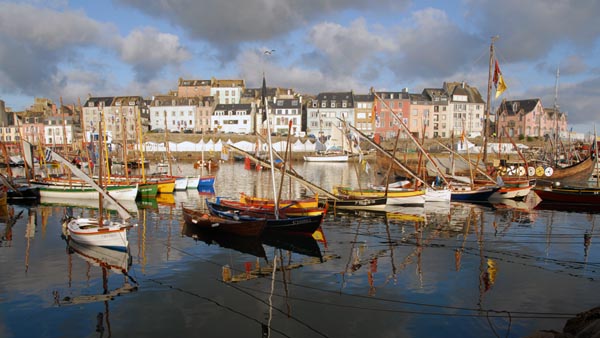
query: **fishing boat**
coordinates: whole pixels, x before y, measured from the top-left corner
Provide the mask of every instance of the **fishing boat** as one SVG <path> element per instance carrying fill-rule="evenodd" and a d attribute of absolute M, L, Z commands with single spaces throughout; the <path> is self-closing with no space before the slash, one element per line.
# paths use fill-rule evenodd
<path fill-rule="evenodd" d="M 545 164 L 542 162 L 537 163 L 532 161 L 531 164 L 535 169 L 536 178 L 541 185 L 551 185 L 554 183 L 559 182 L 562 184 L 570 184 L 574 185 L 581 184 L 588 181 L 594 171 L 596 163 L 594 156 L 590 155 L 581 161 L 567 166 L 554 165 L 554 166 Z"/>
<path fill-rule="evenodd" d="M 107 220 L 102 220 L 102 222 L 93 218 L 76 218 L 67 222 L 66 225 L 70 239 L 82 244 L 91 245 L 108 248 L 114 250 L 126 251 L 128 246 L 127 231 L 131 225 L 118 222 L 114 222 Z"/>
<path fill-rule="evenodd" d="M 306 198 L 293 200 L 279 200 L 278 203 L 279 207 L 284 208 L 288 207 L 291 208 L 315 208 L 319 206 L 319 199 L 318 194 L 313 197 Z M 274 206 L 275 204 L 273 199 L 257 197 L 248 195 L 241 191 L 240 196 L 240 202 L 246 204 L 256 206 Z"/>
<path fill-rule="evenodd" d="M 425 190 L 404 189 L 394 188 L 386 190 L 384 187 L 383 189 L 377 188 L 354 189 L 347 187 L 338 186 L 334 188 L 334 193 L 339 195 L 357 198 L 382 198 L 387 197 L 387 205 L 400 205 L 423 204 L 425 203 Z"/>
<path fill-rule="evenodd" d="M 197 209 L 193 209 L 182 206 L 182 209 L 184 221 L 187 226 L 191 226 L 206 230 L 212 231 L 229 233 L 241 236 L 260 236 L 265 229 L 266 219 L 253 218 L 249 220 L 241 219 L 235 219 L 232 217 L 224 217 L 209 214 Z"/>
<path fill-rule="evenodd" d="M 348 162 L 349 158 L 349 154 L 343 154 L 336 152 L 318 152 L 313 155 L 307 155 L 303 156 L 304 161 L 309 162 Z"/>
<path fill-rule="evenodd" d="M 131 216 L 127 210 L 120 204 L 114 196 L 110 194 L 103 187 L 103 175 L 102 171 L 103 165 L 98 165 L 98 183 L 70 162 L 60 155 L 49 149 L 46 149 L 46 157 L 59 162 L 71 170 L 73 174 L 93 188 L 98 196 L 98 218 L 66 218 L 63 224 L 68 234 L 68 239 L 84 244 L 93 245 L 119 250 L 127 250 L 128 246 L 127 234 L 127 230 L 135 225 L 129 223 Z M 113 205 L 121 218 L 120 222 L 110 220 L 104 218 L 103 203 L 105 200 Z M 103 163 L 103 151 L 100 151 L 99 163 Z"/>
<path fill-rule="evenodd" d="M 13 180 L 2 174 L 0 174 L 0 182 L 6 189 L 6 196 L 8 201 L 15 203 L 34 203 L 40 201 L 40 195 L 39 188 L 34 186 L 21 184 L 17 183 Z"/>
<path fill-rule="evenodd" d="M 214 175 L 202 175 L 204 176 L 200 176 L 198 181 L 197 188 L 198 189 L 209 187 L 213 187 L 216 179 L 216 176 Z"/>
<path fill-rule="evenodd" d="M 189 189 L 197 189 L 198 186 L 200 181 L 200 175 L 188 175 L 190 176 L 186 176 L 187 181 L 186 190 Z"/>
<path fill-rule="evenodd" d="M 498 184 L 500 188 L 493 194 L 488 198 L 491 200 L 503 199 L 524 200 L 530 193 L 532 189 L 536 184 L 536 179 L 530 179 L 526 177 L 522 178 L 516 177 L 508 177 L 504 180 L 502 176 L 498 176 Z"/>
<path fill-rule="evenodd" d="M 514 186 L 502 186 L 488 198 L 491 200 L 502 199 L 509 199 L 520 200 L 524 199 L 528 196 L 531 191 L 533 187 L 528 185 L 524 187 Z"/>
<path fill-rule="evenodd" d="M 328 206 L 336 210 L 338 209 L 343 210 L 359 210 L 378 211 L 382 211 L 386 208 L 387 202 L 387 197 L 365 197 L 347 196 L 339 194 L 335 194 L 336 199 L 328 199 L 327 202 Z"/>
<path fill-rule="evenodd" d="M 451 191 L 451 201 L 479 202 L 486 202 L 500 187 L 496 186 L 488 185 L 473 186 L 469 184 L 452 183 L 450 187 Z"/>
<path fill-rule="evenodd" d="M 56 182 L 54 184 L 47 181 L 43 184 L 39 183 L 34 183 L 38 186 L 41 199 L 42 198 L 49 198 L 76 199 L 96 200 L 99 198 L 98 191 L 93 187 L 83 182 L 71 184 Z M 112 197 L 118 200 L 129 201 L 135 201 L 138 191 L 138 185 L 117 185 L 119 184 L 105 187 Z"/>
<path fill-rule="evenodd" d="M 573 203 L 580 204 L 585 204 L 600 205 L 600 188 L 596 187 L 586 187 L 564 186 L 555 184 L 554 186 L 538 187 L 533 188 L 533 191 L 541 198 L 542 203 L 547 202 Z"/>
<path fill-rule="evenodd" d="M 342 129 L 337 126 L 333 125 L 331 131 L 331 137 L 326 141 L 317 139 L 315 143 L 315 152 L 312 154 L 303 156 L 305 162 L 348 162 L 351 157 L 358 155 L 356 150 L 352 145 L 350 141 Z"/>
<path fill-rule="evenodd" d="M 238 201 L 220 198 L 219 197 L 219 202 L 223 205 L 231 207 L 235 209 L 243 211 L 250 214 L 257 215 L 257 217 L 261 217 L 272 216 L 275 211 L 274 205 L 254 205 L 248 204 Z M 278 209 L 281 215 L 289 217 L 308 216 L 315 216 L 320 215 L 326 212 L 326 208 L 322 207 L 305 208 L 297 207 L 293 204 L 289 204 Z"/>
<path fill-rule="evenodd" d="M 324 214 L 312 216 L 306 216 L 290 217 L 279 214 L 263 214 L 264 218 L 253 215 L 250 213 L 221 204 L 219 198 L 215 201 L 206 200 L 206 205 L 210 213 L 216 216 L 233 220 L 242 220 L 246 221 L 266 219 L 266 226 L 265 231 L 280 231 L 292 233 L 300 233 L 310 235 L 316 231 L 320 227 Z"/>

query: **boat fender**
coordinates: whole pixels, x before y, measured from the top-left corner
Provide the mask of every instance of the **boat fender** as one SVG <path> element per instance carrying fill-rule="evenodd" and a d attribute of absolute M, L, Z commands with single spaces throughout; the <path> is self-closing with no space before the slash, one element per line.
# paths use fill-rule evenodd
<path fill-rule="evenodd" d="M 540 166 L 536 168 L 536 173 L 535 171 L 536 176 L 543 176 L 544 174 L 544 168 Z"/>

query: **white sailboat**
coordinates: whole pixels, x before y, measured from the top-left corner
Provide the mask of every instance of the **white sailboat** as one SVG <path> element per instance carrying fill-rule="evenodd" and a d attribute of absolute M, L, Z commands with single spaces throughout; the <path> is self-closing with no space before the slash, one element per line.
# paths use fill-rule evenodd
<path fill-rule="evenodd" d="M 98 175 L 99 184 L 63 157 L 51 150 L 47 149 L 47 155 L 54 160 L 59 162 L 71 170 L 75 175 L 95 189 L 100 195 L 98 207 L 98 218 L 77 218 L 67 219 L 63 225 L 65 226 L 70 240 L 83 244 L 99 246 L 117 250 L 126 251 L 128 246 L 127 234 L 126 230 L 135 225 L 129 223 L 131 216 L 127 210 L 111 195 L 107 191 L 101 187 L 103 174 L 102 169 L 103 165 L 98 165 L 99 172 Z M 114 206 L 122 220 L 121 222 L 112 221 L 108 219 L 103 219 L 103 200 L 105 199 Z M 100 164 L 103 160 L 103 151 L 100 151 Z"/>
<path fill-rule="evenodd" d="M 306 162 L 347 162 L 354 150 L 349 145 L 349 141 L 345 140 L 345 136 L 341 130 L 335 126 L 333 127 L 331 138 L 323 144 L 320 140 L 317 140 L 315 146 L 315 154 L 303 156 Z"/>

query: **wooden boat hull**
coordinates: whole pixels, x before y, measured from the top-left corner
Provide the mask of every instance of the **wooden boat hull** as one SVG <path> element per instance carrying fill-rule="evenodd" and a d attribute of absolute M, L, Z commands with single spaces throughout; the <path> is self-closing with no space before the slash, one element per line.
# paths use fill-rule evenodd
<path fill-rule="evenodd" d="M 471 190 L 471 189 L 460 190 L 458 189 L 452 189 L 452 193 L 451 198 L 452 201 L 463 201 L 470 202 L 468 201 L 477 202 L 483 202 L 488 201 L 491 196 L 500 188 L 498 187 L 489 186 L 487 187 L 482 187 Z"/>
<path fill-rule="evenodd" d="M 266 225 L 266 219 L 238 220 L 234 220 L 233 218 L 221 217 L 217 215 L 211 215 L 198 210 L 182 207 L 183 217 L 186 225 L 195 227 L 206 230 L 230 233 L 241 236 L 260 236 L 264 230 Z"/>
<path fill-rule="evenodd" d="M 280 200 L 278 204 L 280 208 L 318 208 L 318 195 L 314 198 L 309 198 L 297 200 Z M 240 202 L 250 205 L 259 206 L 274 206 L 274 201 L 271 199 L 263 198 L 252 196 L 246 195 L 243 191 L 240 195 Z"/>
<path fill-rule="evenodd" d="M 157 188 L 158 194 L 172 194 L 175 190 L 175 181 L 173 178 L 172 180 L 164 181 L 160 181 L 157 183 L 158 187 Z"/>
<path fill-rule="evenodd" d="M 79 243 L 87 245 L 91 245 L 108 248 L 115 250 L 126 251 L 128 245 L 127 234 L 126 232 L 129 226 L 124 224 L 111 222 L 107 225 L 103 226 L 99 226 L 97 219 L 83 218 L 70 219 L 66 224 L 67 232 L 70 239 Z"/>
<path fill-rule="evenodd" d="M 589 204 L 600 205 L 600 188 L 574 187 L 563 187 L 559 188 L 555 187 L 537 187 L 532 190 L 542 199 L 542 204 L 544 201 L 549 202 L 574 203 L 575 204 Z"/>
<path fill-rule="evenodd" d="M 212 175 L 203 175 L 205 176 L 200 176 L 199 179 L 198 183 L 197 188 L 200 189 L 200 187 L 210 187 L 214 186 L 216 176 Z"/>
<path fill-rule="evenodd" d="M 40 197 L 71 199 L 78 199 L 99 200 L 99 194 L 97 190 L 91 187 L 83 185 L 79 186 L 57 185 L 47 185 L 39 187 Z M 122 185 L 115 185 L 113 186 L 109 186 L 105 188 L 112 197 L 119 200 L 135 201 L 138 191 L 138 186 Z"/>
<path fill-rule="evenodd" d="M 187 190 L 187 186 L 188 182 L 187 177 L 174 177 L 175 179 L 175 188 L 173 188 L 177 191 L 183 191 Z"/>
<path fill-rule="evenodd" d="M 290 233 L 300 233 L 310 235 L 320 227 L 323 218 L 323 214 L 315 216 L 303 216 L 297 217 L 275 218 L 274 215 L 269 216 L 270 218 L 260 218 L 244 212 L 243 210 L 238 210 L 221 204 L 217 202 L 207 201 L 206 204 L 211 214 L 224 218 L 249 221 L 254 220 L 266 219 L 266 226 L 265 231 L 282 231 Z"/>
<path fill-rule="evenodd" d="M 564 185 L 572 184 L 573 185 L 586 183 L 592 175 L 595 167 L 596 161 L 592 156 L 588 156 L 586 159 L 573 165 L 565 167 L 549 167 L 537 166 L 535 171 L 536 177 L 541 184 L 545 185 L 549 185 L 553 183 L 559 182 Z"/>
<path fill-rule="evenodd" d="M 504 186 L 499 189 L 494 193 L 490 197 L 490 199 L 513 199 L 520 200 L 524 199 L 528 196 L 531 191 L 532 187 L 530 186 L 523 187 L 513 186 Z"/>
<path fill-rule="evenodd" d="M 189 189 L 197 189 L 200 180 L 200 176 L 198 175 L 194 176 L 187 176 L 187 181 L 186 190 Z"/>
<path fill-rule="evenodd" d="M 365 189 L 355 190 L 345 187 L 335 187 L 333 193 L 358 199 L 371 198 L 385 198 L 387 195 L 387 205 L 400 205 L 423 204 L 425 203 L 425 190 L 400 190 L 396 189 L 388 190 L 386 195 L 385 189 Z"/>
<path fill-rule="evenodd" d="M 145 184 L 140 184 L 138 188 L 138 196 L 144 199 L 151 198 L 155 198 L 158 192 L 158 184 L 156 183 L 143 183 Z"/>
<path fill-rule="evenodd" d="M 11 189 L 7 190 L 7 200 L 12 202 L 19 203 L 35 202 L 39 201 L 41 197 L 40 192 L 40 187 L 31 187 L 23 186 L 21 187 L 17 187 L 15 191 Z"/>
<path fill-rule="evenodd" d="M 268 206 L 258 206 L 248 205 L 238 201 L 229 200 L 225 199 L 219 199 L 220 205 L 228 206 L 238 210 L 242 210 L 247 213 L 251 213 L 259 217 L 267 217 L 272 216 L 275 210 L 274 206 L 266 205 Z M 311 208 L 299 208 L 285 207 L 279 209 L 280 214 L 286 217 L 316 216 L 321 215 L 325 213 L 326 209 L 321 207 Z"/>
<path fill-rule="evenodd" d="M 387 197 L 356 198 L 346 196 L 337 196 L 340 198 L 337 200 L 328 200 L 327 205 L 336 209 L 351 210 L 371 210 L 375 211 L 380 210 L 384 210 L 387 204 Z"/>

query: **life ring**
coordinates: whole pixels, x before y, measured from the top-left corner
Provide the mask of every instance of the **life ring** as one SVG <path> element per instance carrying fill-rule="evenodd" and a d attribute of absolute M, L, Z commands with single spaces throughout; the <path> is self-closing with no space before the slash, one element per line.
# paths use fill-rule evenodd
<path fill-rule="evenodd" d="M 521 166 L 519 166 L 518 169 L 518 175 L 521 176 L 525 176 L 526 172 L 526 171 L 525 167 Z"/>
<path fill-rule="evenodd" d="M 528 176 L 534 176 L 536 173 L 536 171 L 534 167 L 532 166 L 530 166 L 527 168 Z"/>
<path fill-rule="evenodd" d="M 546 168 L 544 173 L 546 177 L 551 177 L 553 174 L 553 169 L 552 167 L 548 167 Z"/>
<path fill-rule="evenodd" d="M 544 174 L 544 168 L 540 166 L 536 168 L 536 173 L 535 171 L 536 176 L 543 176 Z"/>

